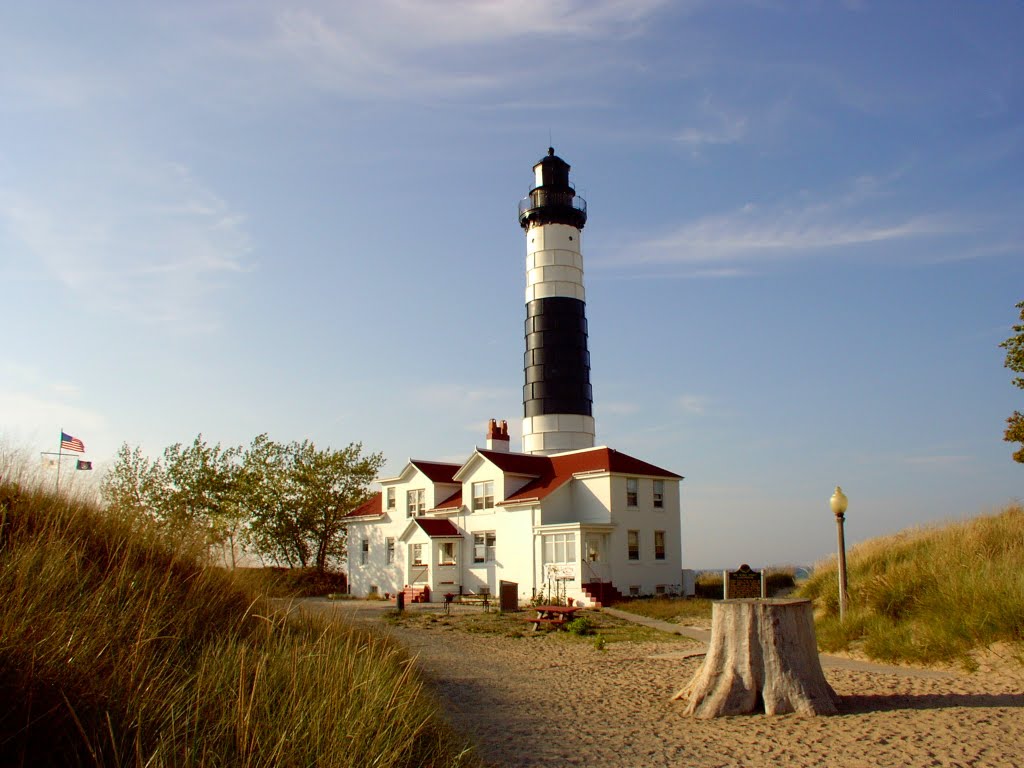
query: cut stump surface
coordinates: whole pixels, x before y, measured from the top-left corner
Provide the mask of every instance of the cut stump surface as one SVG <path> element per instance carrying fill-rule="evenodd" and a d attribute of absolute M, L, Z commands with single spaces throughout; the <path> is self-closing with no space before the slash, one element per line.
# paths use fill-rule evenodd
<path fill-rule="evenodd" d="M 712 607 L 712 630 L 708 651 L 703 664 L 686 688 L 673 698 L 687 701 L 685 714 L 705 718 L 765 712 L 768 716 L 796 712 L 805 715 L 831 715 L 837 713 L 835 693 L 824 677 L 818 655 L 810 600 L 772 599 L 736 599 L 716 602 Z"/>

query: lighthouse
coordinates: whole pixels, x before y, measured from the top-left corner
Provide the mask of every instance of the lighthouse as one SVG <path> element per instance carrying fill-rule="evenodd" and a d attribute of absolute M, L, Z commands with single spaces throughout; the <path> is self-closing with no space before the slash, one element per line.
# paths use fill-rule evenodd
<path fill-rule="evenodd" d="M 569 181 L 570 166 L 549 148 L 546 156 L 534 166 L 534 186 L 519 205 L 519 222 L 526 235 L 526 307 L 523 405 L 524 411 L 522 435 L 524 453 L 542 455 L 594 447 L 595 426 L 593 416 L 581 240 L 581 233 L 587 219 L 586 202 L 576 194 Z"/>

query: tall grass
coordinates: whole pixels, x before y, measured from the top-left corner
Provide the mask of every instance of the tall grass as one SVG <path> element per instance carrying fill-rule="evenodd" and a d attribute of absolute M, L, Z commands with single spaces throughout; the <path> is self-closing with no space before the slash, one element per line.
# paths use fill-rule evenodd
<path fill-rule="evenodd" d="M 819 565 L 810 579 L 799 589 L 802 596 L 814 598 L 819 615 L 817 630 L 819 643 L 825 650 L 857 649 L 878 660 L 925 662 L 960 660 L 970 665 L 970 651 L 998 642 L 1010 642 L 1020 649 L 1024 638 L 1024 508 L 1013 504 L 999 513 L 941 527 L 912 529 L 893 536 L 871 540 L 852 549 L 848 559 L 848 613 L 844 623 L 838 620 L 838 581 L 835 561 Z"/>
<path fill-rule="evenodd" d="M 478 764 L 461 739 L 447 728 L 404 653 L 382 636 L 347 625 L 308 618 L 288 619 L 216 567 L 209 567 L 185 543 L 170 544 L 142 520 L 110 517 L 94 505 L 13 481 L 9 473 L 0 482 L 0 765 L 214 766 L 438 766 Z"/>

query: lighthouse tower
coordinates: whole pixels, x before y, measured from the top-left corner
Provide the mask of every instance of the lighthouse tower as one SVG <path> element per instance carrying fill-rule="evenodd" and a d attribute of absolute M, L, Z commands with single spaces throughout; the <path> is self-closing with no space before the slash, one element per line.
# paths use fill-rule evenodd
<path fill-rule="evenodd" d="M 549 148 L 547 156 L 534 166 L 535 181 L 529 195 L 519 203 L 519 223 L 525 231 L 527 246 L 526 269 L 526 318 L 525 327 L 523 452 L 546 455 L 563 451 L 593 447 L 595 431 L 593 415 L 581 246 L 581 232 L 587 219 L 585 199 L 577 196 L 569 181 L 570 166 Z"/>

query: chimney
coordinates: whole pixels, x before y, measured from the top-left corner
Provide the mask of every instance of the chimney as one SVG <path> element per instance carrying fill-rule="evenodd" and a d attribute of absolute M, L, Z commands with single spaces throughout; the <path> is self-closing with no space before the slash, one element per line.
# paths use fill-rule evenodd
<path fill-rule="evenodd" d="M 507 421 L 503 420 L 499 424 L 495 419 L 491 419 L 488 424 L 486 447 L 489 450 L 505 453 L 509 452 L 510 441 L 508 430 Z"/>

